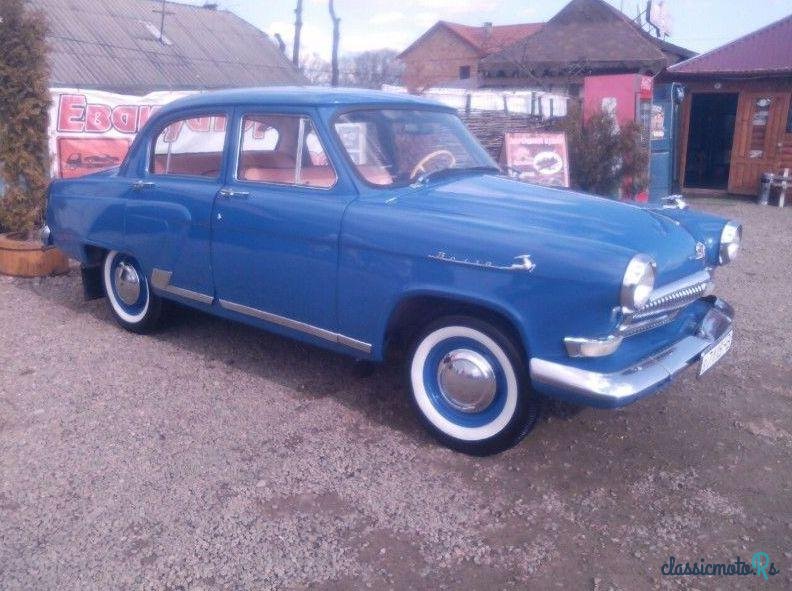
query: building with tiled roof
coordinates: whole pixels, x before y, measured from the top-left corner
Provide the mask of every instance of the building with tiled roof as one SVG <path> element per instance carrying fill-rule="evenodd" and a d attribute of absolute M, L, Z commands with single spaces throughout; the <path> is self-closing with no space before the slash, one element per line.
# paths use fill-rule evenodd
<path fill-rule="evenodd" d="M 405 65 L 403 80 L 406 86 L 414 90 L 420 90 L 435 86 L 477 87 L 478 78 L 478 64 L 481 59 L 537 32 L 542 27 L 542 23 L 531 23 L 504 25 L 494 25 L 488 22 L 481 26 L 470 26 L 441 20 L 436 23 L 400 54 L 399 58 Z"/>
<path fill-rule="evenodd" d="M 545 86 L 564 86 L 580 84 L 585 76 L 605 74 L 635 74 L 655 75 L 671 65 L 695 55 L 691 51 L 654 37 L 621 12 L 603 0 L 572 0 L 534 34 L 482 59 L 479 68 L 483 85 L 490 87 L 521 87 L 539 84 Z"/>
<path fill-rule="evenodd" d="M 403 79 L 408 89 L 417 90 L 440 85 L 466 88 L 487 87 L 563 89 L 580 85 L 586 75 L 631 73 L 655 75 L 671 65 L 695 55 L 688 50 L 652 36 L 618 10 L 602 0 L 572 0 L 547 23 L 534 23 L 494 26 L 490 22 L 479 28 L 440 20 L 399 55 L 405 66 Z"/>

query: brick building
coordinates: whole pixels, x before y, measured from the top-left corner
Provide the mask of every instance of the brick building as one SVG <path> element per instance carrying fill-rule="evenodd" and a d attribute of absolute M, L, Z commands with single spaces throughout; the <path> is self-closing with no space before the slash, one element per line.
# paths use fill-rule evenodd
<path fill-rule="evenodd" d="M 655 75 L 671 65 L 693 56 L 693 52 L 654 37 L 629 18 L 603 0 L 572 0 L 546 23 L 533 23 L 497 26 L 487 23 L 481 28 L 439 21 L 399 55 L 405 66 L 403 82 L 410 90 L 419 92 L 433 86 L 472 88 L 542 89 L 576 94 L 586 76 L 604 74 L 640 74 Z"/>
<path fill-rule="evenodd" d="M 507 47 L 513 43 L 537 32 L 541 27 L 542 23 L 534 23 L 494 26 L 490 22 L 478 27 L 443 21 L 439 21 L 401 53 L 398 58 L 406 65 L 403 80 L 408 89 L 419 92 L 432 86 L 450 86 L 468 88 L 478 87 L 479 74 L 478 69 L 480 60 Z"/>

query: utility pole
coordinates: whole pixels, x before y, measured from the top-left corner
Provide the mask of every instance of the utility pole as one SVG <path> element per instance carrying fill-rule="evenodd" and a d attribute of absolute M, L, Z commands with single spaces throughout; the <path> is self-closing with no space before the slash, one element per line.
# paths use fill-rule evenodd
<path fill-rule="evenodd" d="M 295 18 L 293 47 L 292 60 L 294 66 L 299 68 L 300 41 L 302 24 L 302 14 L 303 0 L 297 0 L 295 11 Z"/>
<path fill-rule="evenodd" d="M 341 19 L 336 16 L 334 8 L 334 0 L 329 0 L 329 10 L 333 25 L 332 56 L 331 65 L 332 69 L 331 74 L 331 86 L 338 86 L 339 78 L 338 54 L 340 31 L 340 21 Z"/>

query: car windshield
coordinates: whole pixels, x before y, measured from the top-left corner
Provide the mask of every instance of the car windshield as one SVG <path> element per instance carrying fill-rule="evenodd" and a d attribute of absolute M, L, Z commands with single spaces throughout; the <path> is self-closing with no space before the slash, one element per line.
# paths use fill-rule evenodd
<path fill-rule="evenodd" d="M 371 185 L 389 187 L 408 184 L 415 180 L 466 172 L 498 171 L 497 165 L 475 139 L 456 115 L 448 112 L 425 109 L 367 109 L 343 113 L 336 119 L 335 129 L 345 150 L 360 176 Z"/>

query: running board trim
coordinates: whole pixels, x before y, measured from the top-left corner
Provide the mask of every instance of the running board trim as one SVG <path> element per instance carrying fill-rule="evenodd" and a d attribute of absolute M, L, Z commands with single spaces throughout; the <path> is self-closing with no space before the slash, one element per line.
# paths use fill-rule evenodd
<path fill-rule="evenodd" d="M 224 309 L 252 317 L 307 334 L 369 354 L 372 348 L 371 344 L 337 333 L 299 321 L 219 298 L 218 303 Z"/>
<path fill-rule="evenodd" d="M 210 305 L 214 300 L 213 296 L 174 286 L 169 283 L 173 272 L 155 268 L 152 272 L 151 277 L 151 283 L 154 288 L 176 296 Z"/>

